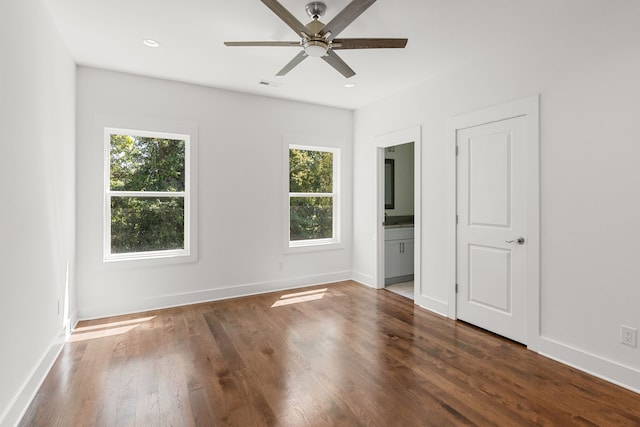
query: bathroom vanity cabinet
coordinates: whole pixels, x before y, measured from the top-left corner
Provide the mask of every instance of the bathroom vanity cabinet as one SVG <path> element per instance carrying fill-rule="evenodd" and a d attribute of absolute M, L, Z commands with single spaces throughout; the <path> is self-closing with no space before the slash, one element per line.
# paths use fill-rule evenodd
<path fill-rule="evenodd" d="M 414 268 L 414 226 L 403 226 L 401 227 L 385 227 L 385 284 L 390 284 L 413 280 Z"/>

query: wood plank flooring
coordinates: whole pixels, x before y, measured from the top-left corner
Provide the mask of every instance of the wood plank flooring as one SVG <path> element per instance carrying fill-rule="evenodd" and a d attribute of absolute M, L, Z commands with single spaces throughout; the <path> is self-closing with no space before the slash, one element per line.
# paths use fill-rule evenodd
<path fill-rule="evenodd" d="M 415 307 L 412 301 L 384 290 L 376 291 L 349 281 L 335 284 L 83 322 L 79 324 L 21 422 L 22 426 L 427 426 L 493 425 L 502 426 L 542 425 L 547 426 L 640 426 L 640 395 L 608 383 L 530 352 L 520 345 L 460 322 L 449 320 Z"/>

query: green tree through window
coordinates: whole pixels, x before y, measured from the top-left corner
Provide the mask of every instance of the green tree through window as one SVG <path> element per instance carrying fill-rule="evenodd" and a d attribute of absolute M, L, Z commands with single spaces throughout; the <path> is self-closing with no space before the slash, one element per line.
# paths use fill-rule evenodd
<path fill-rule="evenodd" d="M 290 224 L 289 237 L 291 242 L 325 239 L 335 239 L 335 197 L 334 168 L 335 156 L 333 151 L 318 149 L 307 149 L 293 146 L 289 150 L 289 206 Z"/>
<path fill-rule="evenodd" d="M 185 249 L 186 140 L 112 132 L 109 136 L 109 188 L 107 192 L 109 206 L 110 254 L 121 254 Z"/>

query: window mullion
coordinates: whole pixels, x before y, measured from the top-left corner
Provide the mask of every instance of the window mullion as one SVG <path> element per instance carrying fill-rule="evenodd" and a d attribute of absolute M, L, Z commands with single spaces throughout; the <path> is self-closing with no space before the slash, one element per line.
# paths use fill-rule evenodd
<path fill-rule="evenodd" d="M 291 196 L 289 197 L 333 197 L 336 195 L 333 193 L 302 193 L 292 192 L 288 194 Z"/>
<path fill-rule="evenodd" d="M 155 191 L 107 191 L 107 195 L 114 197 L 177 197 L 177 198 L 186 196 L 186 192 Z"/>

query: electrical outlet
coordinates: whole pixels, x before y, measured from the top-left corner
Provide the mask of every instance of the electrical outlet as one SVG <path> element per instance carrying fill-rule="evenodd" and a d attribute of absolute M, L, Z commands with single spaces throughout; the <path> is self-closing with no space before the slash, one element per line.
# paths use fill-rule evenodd
<path fill-rule="evenodd" d="M 637 347 L 637 329 L 627 326 L 621 325 L 621 343 L 633 347 Z"/>

